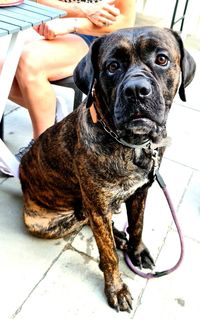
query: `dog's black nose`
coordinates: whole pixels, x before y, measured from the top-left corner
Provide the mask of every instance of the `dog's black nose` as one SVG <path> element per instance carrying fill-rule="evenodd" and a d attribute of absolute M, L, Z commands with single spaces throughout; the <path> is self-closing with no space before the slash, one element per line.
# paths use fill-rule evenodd
<path fill-rule="evenodd" d="M 152 92 L 150 81 L 143 77 L 136 77 L 138 78 L 133 78 L 130 80 L 128 82 L 125 87 L 125 94 L 128 99 L 143 99 L 150 96 Z"/>

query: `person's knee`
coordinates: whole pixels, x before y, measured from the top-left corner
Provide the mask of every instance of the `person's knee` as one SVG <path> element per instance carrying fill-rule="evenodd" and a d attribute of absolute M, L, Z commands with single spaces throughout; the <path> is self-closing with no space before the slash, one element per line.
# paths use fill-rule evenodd
<path fill-rule="evenodd" d="M 37 56 L 37 52 L 34 52 L 31 48 L 27 47 L 22 53 L 19 62 L 18 67 L 16 71 L 16 77 L 18 81 L 18 82 L 22 82 L 27 84 L 30 82 L 35 81 L 41 72 L 42 65 L 41 64 L 41 60 L 39 56 Z"/>

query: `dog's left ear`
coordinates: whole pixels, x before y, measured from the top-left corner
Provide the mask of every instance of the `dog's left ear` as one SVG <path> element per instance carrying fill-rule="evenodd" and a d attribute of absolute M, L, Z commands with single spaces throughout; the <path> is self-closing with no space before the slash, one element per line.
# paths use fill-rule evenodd
<path fill-rule="evenodd" d="M 77 86 L 83 93 L 87 95 L 87 98 L 86 107 L 90 107 L 93 101 L 92 92 L 93 87 L 98 68 L 98 62 L 99 48 L 103 40 L 103 36 L 94 41 L 90 47 L 88 54 L 84 57 L 82 59 L 78 64 L 75 69 L 73 74 L 74 80 L 74 81 Z"/>
<path fill-rule="evenodd" d="M 186 87 L 190 84 L 194 77 L 195 72 L 196 68 L 196 64 L 193 58 L 189 53 L 184 47 L 182 40 L 179 34 L 176 32 L 172 30 L 170 30 L 173 34 L 179 46 L 181 55 L 181 59 L 180 61 L 182 74 L 181 77 L 181 83 L 179 89 L 179 95 L 182 101 L 186 102 L 185 87 Z"/>

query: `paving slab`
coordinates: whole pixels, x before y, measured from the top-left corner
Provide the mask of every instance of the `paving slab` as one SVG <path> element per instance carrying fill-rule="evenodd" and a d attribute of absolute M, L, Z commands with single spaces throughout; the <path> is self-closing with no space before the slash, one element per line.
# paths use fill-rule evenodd
<path fill-rule="evenodd" d="M 157 279 L 149 280 L 144 293 L 141 298 L 140 303 L 135 314 L 134 319 L 142 319 L 147 318 L 166 319 L 186 319 L 190 318 L 197 319 L 199 318 L 199 305 L 200 281 L 197 269 L 200 267 L 199 248 L 199 243 L 189 239 L 185 239 L 185 256 L 183 262 L 178 270 L 170 275 Z M 177 245 L 177 240 L 176 235 L 172 230 L 168 236 L 158 262 L 160 268 L 166 267 L 167 262 L 170 267 L 172 256 L 176 262 L 179 253 L 179 248 Z"/>
<path fill-rule="evenodd" d="M 0 185 L 0 261 L 0 277 L 1 287 L 3 287 L 1 297 L 1 311 L 0 318 L 5 319 L 10 318 L 11 316 L 25 300 L 35 286 L 37 286 L 40 281 L 62 251 L 66 244 L 65 240 L 55 240 L 51 241 L 39 239 L 29 235 L 24 227 L 22 215 L 22 199 L 21 188 L 18 180 L 14 178 L 10 178 Z"/>
<path fill-rule="evenodd" d="M 171 110 L 169 115 L 168 128 L 168 134 L 171 139 L 171 144 L 166 150 L 165 157 L 181 164 L 195 169 L 200 171 L 200 153 L 198 149 L 200 128 L 199 129 L 200 117 L 200 111 L 188 108 L 178 104 L 174 104 Z"/>
<path fill-rule="evenodd" d="M 180 205 L 180 207 L 178 211 L 178 215 L 177 215 L 184 235 L 200 243 L 200 231 L 199 233 L 200 225 L 200 172 L 199 172 L 194 171 L 192 175 L 190 180 L 186 188 L 184 196 Z"/>

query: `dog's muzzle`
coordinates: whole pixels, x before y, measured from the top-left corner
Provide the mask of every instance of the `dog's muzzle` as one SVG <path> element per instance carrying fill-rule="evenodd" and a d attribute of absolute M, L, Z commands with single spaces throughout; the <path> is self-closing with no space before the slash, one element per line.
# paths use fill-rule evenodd
<path fill-rule="evenodd" d="M 162 125 L 164 119 L 164 115 L 165 105 L 163 96 L 159 86 L 156 80 L 151 75 L 147 75 L 142 72 L 135 74 L 128 74 L 119 87 L 117 93 L 117 97 L 114 112 L 115 124 L 118 130 L 131 130 L 133 134 L 148 134 L 149 132 L 157 130 L 157 126 Z"/>

